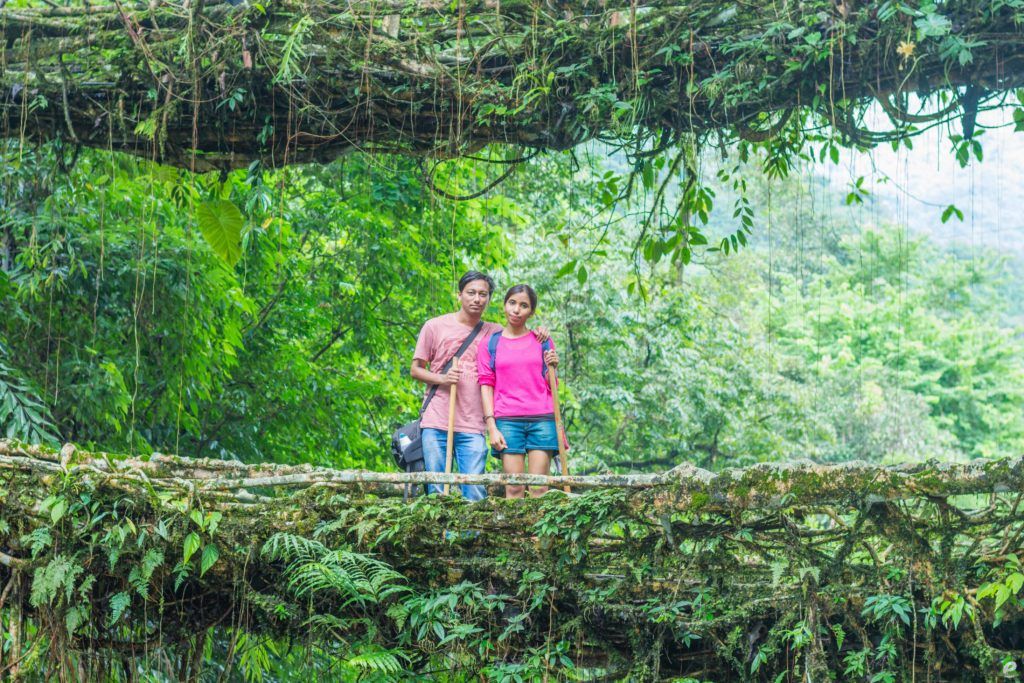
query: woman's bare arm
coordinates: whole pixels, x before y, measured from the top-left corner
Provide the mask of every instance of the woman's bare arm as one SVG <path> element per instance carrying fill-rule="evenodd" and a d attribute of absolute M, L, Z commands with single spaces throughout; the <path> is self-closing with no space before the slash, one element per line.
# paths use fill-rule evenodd
<path fill-rule="evenodd" d="M 480 387 L 485 423 L 488 433 L 491 446 L 496 450 L 503 450 L 508 447 L 504 437 L 498 429 L 494 417 L 494 387 L 487 385 L 481 385 Z"/>

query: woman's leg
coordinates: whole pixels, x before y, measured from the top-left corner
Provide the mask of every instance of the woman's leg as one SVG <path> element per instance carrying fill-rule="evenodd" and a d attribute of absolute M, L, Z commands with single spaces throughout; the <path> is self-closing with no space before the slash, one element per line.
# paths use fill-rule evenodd
<path fill-rule="evenodd" d="M 530 450 L 528 453 L 528 458 L 529 474 L 549 475 L 550 471 L 550 453 L 545 450 Z M 548 490 L 548 486 L 531 486 L 529 490 L 530 497 L 538 497 L 544 495 Z"/>
<path fill-rule="evenodd" d="M 522 454 L 517 454 L 503 453 L 502 458 L 503 473 L 512 474 L 523 473 L 525 470 L 525 456 Z M 524 498 L 525 488 L 523 485 L 506 485 L 505 489 L 506 493 L 506 498 Z"/>

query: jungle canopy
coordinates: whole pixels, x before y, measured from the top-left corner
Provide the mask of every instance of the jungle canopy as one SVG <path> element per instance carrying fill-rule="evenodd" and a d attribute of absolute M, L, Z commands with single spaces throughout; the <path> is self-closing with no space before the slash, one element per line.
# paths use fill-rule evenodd
<path fill-rule="evenodd" d="M 352 150 L 449 157 L 473 153 L 491 142 L 511 145 L 525 157 L 533 150 L 562 150 L 596 138 L 648 152 L 669 147 L 685 135 L 719 134 L 722 139 L 762 140 L 786 130 L 790 140 L 828 128 L 838 144 L 868 146 L 898 138 L 965 114 L 964 137 L 971 138 L 978 109 L 999 104 L 1015 88 L 1024 85 L 1022 8 L 1018 0 L 903 3 L 818 0 L 791 3 L 673 2 L 642 0 L 633 3 L 477 1 L 450 4 L 396 0 L 345 2 L 186 2 L 8 6 L 0 11 L 0 132 L 4 136 L 120 150 L 193 170 L 240 168 L 258 159 L 270 165 L 329 160 Z M 884 131 L 866 130 L 863 114 L 877 100 L 889 117 Z"/>

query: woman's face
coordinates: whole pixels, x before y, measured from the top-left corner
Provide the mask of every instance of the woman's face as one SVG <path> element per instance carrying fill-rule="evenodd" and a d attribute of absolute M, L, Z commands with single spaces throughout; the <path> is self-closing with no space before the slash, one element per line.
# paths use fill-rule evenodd
<path fill-rule="evenodd" d="M 524 324 L 533 313 L 528 295 L 524 292 L 512 294 L 507 300 L 504 305 L 506 317 L 510 325 L 518 327 Z"/>

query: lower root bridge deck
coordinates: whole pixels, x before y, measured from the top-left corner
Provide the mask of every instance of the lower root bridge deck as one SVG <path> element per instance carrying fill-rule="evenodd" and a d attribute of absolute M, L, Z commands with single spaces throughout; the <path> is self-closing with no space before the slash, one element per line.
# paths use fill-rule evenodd
<path fill-rule="evenodd" d="M 700 680 L 866 680 L 889 671 L 895 680 L 1001 680 L 1015 671 L 1024 643 L 1019 596 L 1024 580 L 1018 555 L 1023 524 L 1024 459 L 880 466 L 865 464 L 768 464 L 714 473 L 684 465 L 663 474 L 561 477 L 384 473 L 190 459 L 163 455 L 133 458 L 0 442 L 0 620 L 10 647 L 0 655 L 0 672 L 33 670 L 70 679 L 124 669 L 125 661 L 180 677 L 196 677 L 208 637 L 227 661 L 241 657 L 241 636 L 279 638 L 343 658 L 368 648 L 403 653 L 402 666 L 421 673 L 444 665 L 471 678 L 483 667 L 519 666 L 539 656 L 553 675 L 654 679 L 687 676 Z M 572 485 L 571 496 L 555 490 L 539 500 L 463 502 L 458 496 L 402 499 L 402 483 L 423 482 Z"/>

